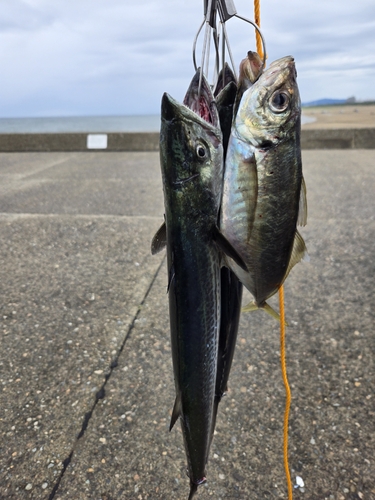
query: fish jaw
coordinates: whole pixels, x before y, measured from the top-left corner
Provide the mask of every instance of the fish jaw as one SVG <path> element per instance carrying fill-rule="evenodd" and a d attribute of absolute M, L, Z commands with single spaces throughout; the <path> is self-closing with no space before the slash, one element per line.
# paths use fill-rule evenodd
<path fill-rule="evenodd" d="M 199 116 L 208 123 L 212 124 L 216 128 L 220 128 L 220 123 L 215 100 L 210 86 L 207 80 L 203 74 L 201 74 L 201 69 L 198 68 L 191 82 L 184 99 L 183 104 Z"/>
<path fill-rule="evenodd" d="M 234 105 L 237 93 L 237 86 L 235 82 L 231 81 L 223 88 L 217 96 L 216 100 L 220 119 L 220 124 L 223 136 L 224 157 L 226 156 L 226 152 L 230 135 L 233 118 Z"/>
<path fill-rule="evenodd" d="M 246 58 L 241 61 L 239 70 L 239 74 L 238 89 L 234 105 L 233 120 L 236 118 L 239 106 L 244 92 L 248 89 L 254 84 L 261 74 L 263 67 L 263 63 L 260 57 L 256 52 L 248 51 Z"/>
<path fill-rule="evenodd" d="M 263 62 L 258 53 L 252 51 L 248 51 L 247 57 L 242 60 L 240 64 L 239 75 L 239 85 L 243 85 L 247 88 L 253 85 L 260 75 L 262 71 Z"/>
<path fill-rule="evenodd" d="M 229 83 L 234 83 L 236 86 L 236 80 L 235 76 L 233 72 L 229 66 L 228 63 L 225 63 L 224 68 L 221 69 L 218 76 L 214 91 L 214 95 L 216 99 L 222 91 Z"/>

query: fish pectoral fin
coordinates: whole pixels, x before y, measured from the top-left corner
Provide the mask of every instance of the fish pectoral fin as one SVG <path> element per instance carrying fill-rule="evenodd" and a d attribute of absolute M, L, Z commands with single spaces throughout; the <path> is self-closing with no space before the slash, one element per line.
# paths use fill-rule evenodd
<path fill-rule="evenodd" d="M 299 208 L 297 224 L 300 226 L 305 226 L 307 223 L 307 204 L 306 185 L 303 176 L 302 178 L 301 189 L 300 193 Z"/>
<path fill-rule="evenodd" d="M 154 255 L 158 253 L 166 247 L 167 243 L 166 229 L 166 225 L 165 222 L 164 222 L 155 234 L 152 240 L 151 245 L 151 254 Z"/>
<path fill-rule="evenodd" d="M 309 261 L 309 258 L 304 240 L 300 233 L 299 233 L 297 229 L 294 238 L 292 251 L 287 270 L 284 278 L 284 282 L 293 267 L 302 260 Z"/>
<path fill-rule="evenodd" d="M 176 398 L 172 413 L 169 430 L 171 431 L 179 417 L 181 416 L 181 406 L 180 399 L 181 398 L 177 397 Z"/>
<path fill-rule="evenodd" d="M 248 272 L 248 269 L 242 258 L 237 251 L 232 245 L 225 237 L 216 226 L 213 233 L 213 238 L 215 242 L 222 252 L 226 255 L 234 260 L 238 266 L 242 268 L 244 271 Z"/>

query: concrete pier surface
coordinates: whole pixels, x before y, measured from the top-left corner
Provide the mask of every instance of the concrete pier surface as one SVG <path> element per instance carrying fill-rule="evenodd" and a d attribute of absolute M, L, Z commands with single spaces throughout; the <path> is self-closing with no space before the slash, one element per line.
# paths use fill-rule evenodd
<path fill-rule="evenodd" d="M 159 499 L 187 500 L 189 487 L 182 436 L 178 425 L 169 433 L 168 429 L 174 397 L 169 328 L 165 253 L 150 256 L 150 241 L 163 219 L 163 201 L 158 152 L 60 152 L 52 153 L 0 153 L 0 322 L 1 347 L 0 354 L 0 499 L 98 500 Z M 374 330 L 375 154 L 374 150 L 303 150 L 303 160 L 309 207 L 308 225 L 300 230 L 308 247 L 310 262 L 296 265 L 285 284 L 285 302 L 287 318 L 287 368 L 293 396 L 289 426 L 289 461 L 293 483 L 300 477 L 305 485 L 294 488 L 294 499 L 318 500 L 375 499 L 375 337 Z M 287 499 L 283 462 L 283 424 L 285 395 L 280 370 L 278 324 L 262 311 L 242 315 L 239 336 L 227 396 L 222 400 L 207 470 L 207 484 L 199 488 L 197 499 Z M 270 301 L 277 308 L 277 297 Z"/>
<path fill-rule="evenodd" d="M 349 104 L 308 107 L 303 107 L 303 114 L 315 120 L 304 124 L 303 127 L 304 130 L 319 129 L 325 129 L 326 131 L 332 129 L 354 129 L 375 128 L 375 103 L 368 104 L 362 103 L 355 103 L 353 104 Z"/>

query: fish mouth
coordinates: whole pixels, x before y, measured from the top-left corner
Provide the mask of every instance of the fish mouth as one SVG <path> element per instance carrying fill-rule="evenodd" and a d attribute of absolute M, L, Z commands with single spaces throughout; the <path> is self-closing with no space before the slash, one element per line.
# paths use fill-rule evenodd
<path fill-rule="evenodd" d="M 261 75 L 263 71 L 263 62 L 258 53 L 252 51 L 248 51 L 247 57 L 242 60 L 240 64 L 240 78 L 246 78 L 253 84 L 258 80 Z"/>
<path fill-rule="evenodd" d="M 200 67 L 195 74 L 186 93 L 183 104 L 180 103 L 167 93 L 163 94 L 161 106 L 161 117 L 163 121 L 171 123 L 183 122 L 188 121 L 197 123 L 212 134 L 217 137 L 217 141 L 220 142 L 222 137 L 220 126 L 220 120 L 216 102 L 213 95 L 211 88 L 203 73 L 199 91 L 199 84 L 201 73 Z"/>
<path fill-rule="evenodd" d="M 273 61 L 269 66 L 268 71 L 269 71 L 273 68 L 280 70 L 288 68 L 290 69 L 295 67 L 295 61 L 293 56 L 286 56 Z"/>
<path fill-rule="evenodd" d="M 232 70 L 228 64 L 229 63 L 225 63 L 224 68 L 221 69 L 213 92 L 214 97 L 216 98 L 225 87 L 231 82 L 235 84 L 237 84 L 236 78 Z"/>
<path fill-rule="evenodd" d="M 296 118 L 300 112 L 299 97 L 297 82 L 297 73 L 293 56 L 286 56 L 271 63 L 267 70 L 263 73 L 257 84 L 260 86 L 259 95 L 263 105 L 266 106 L 270 113 L 274 116 L 282 116 L 284 121 L 288 115 L 287 121 L 291 120 Z"/>
<path fill-rule="evenodd" d="M 186 93 L 183 103 L 186 106 L 204 120 L 215 127 L 219 127 L 219 117 L 214 97 L 210 85 L 202 72 L 201 74 L 201 68 L 198 68 Z"/>
<path fill-rule="evenodd" d="M 272 62 L 266 71 L 263 73 L 265 81 L 266 86 L 271 86 L 279 82 L 280 87 L 285 81 L 291 79 L 296 80 L 297 75 L 294 58 L 291 56 L 286 56 L 284 57 Z"/>

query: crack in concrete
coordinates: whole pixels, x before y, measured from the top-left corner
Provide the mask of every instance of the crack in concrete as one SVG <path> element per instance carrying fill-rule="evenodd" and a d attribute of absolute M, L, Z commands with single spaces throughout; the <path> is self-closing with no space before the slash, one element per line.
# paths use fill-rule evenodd
<path fill-rule="evenodd" d="M 74 443 L 71 451 L 67 458 L 63 462 L 63 467 L 59 476 L 49 496 L 48 500 L 53 500 L 58 490 L 65 473 L 71 461 L 79 441 L 83 436 L 88 427 L 89 423 L 97 405 L 98 401 L 105 398 L 105 387 L 112 374 L 114 369 L 118 366 L 118 360 L 122 353 L 126 343 L 129 338 L 146 300 L 159 273 L 166 258 L 166 256 L 164 256 L 155 273 L 141 301 L 138 306 L 136 314 L 135 314 L 124 339 L 116 356 L 111 363 L 109 372 L 105 375 L 105 379 L 100 389 L 96 393 L 94 402 L 91 409 L 85 414 L 80 431 Z"/>

